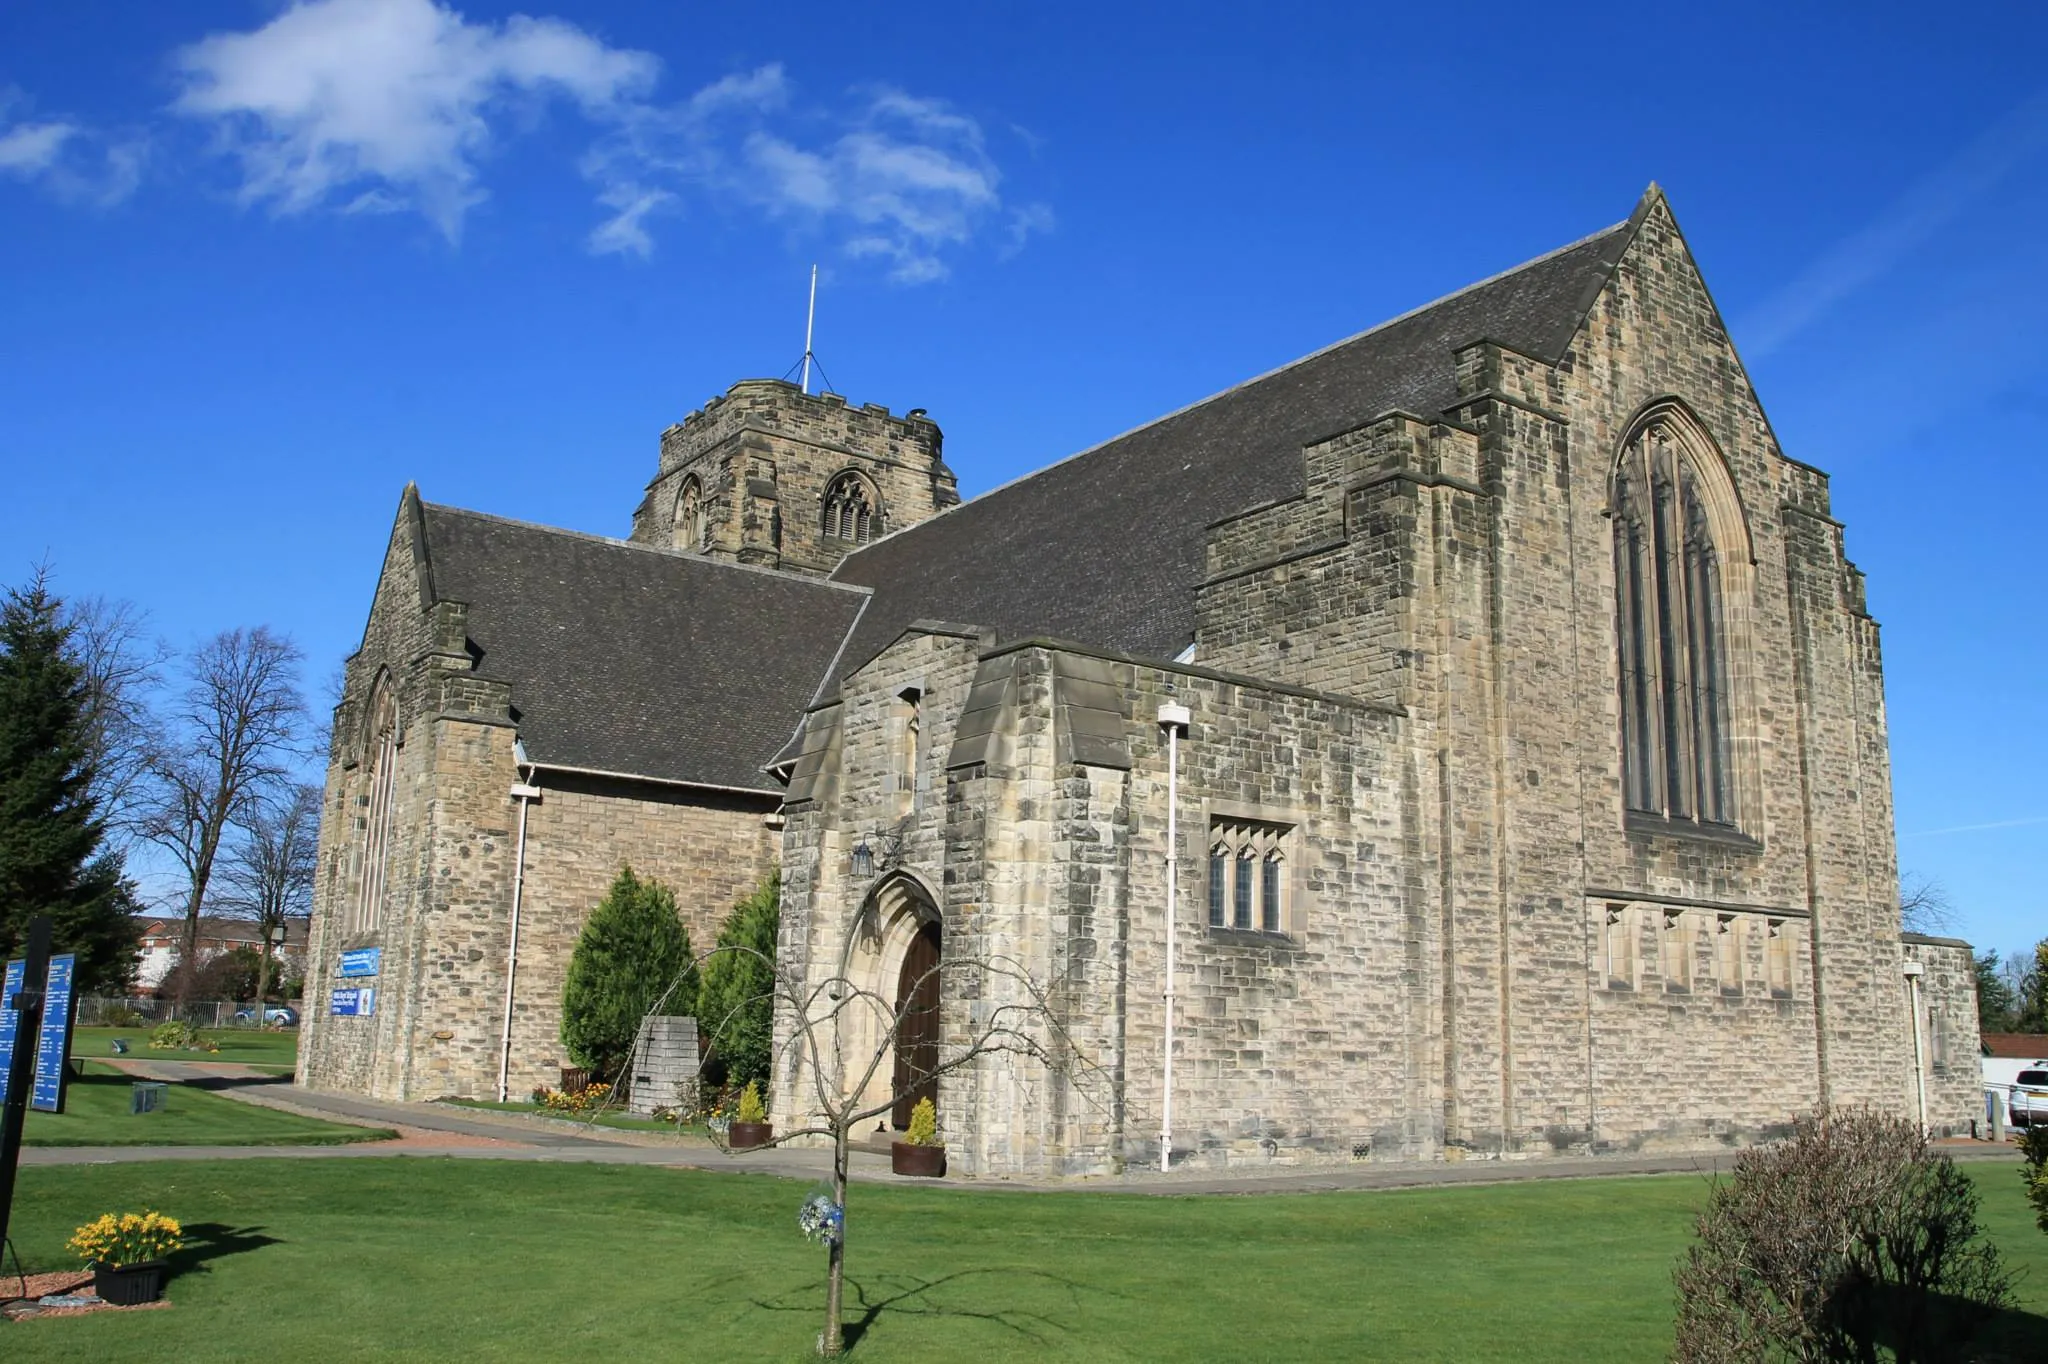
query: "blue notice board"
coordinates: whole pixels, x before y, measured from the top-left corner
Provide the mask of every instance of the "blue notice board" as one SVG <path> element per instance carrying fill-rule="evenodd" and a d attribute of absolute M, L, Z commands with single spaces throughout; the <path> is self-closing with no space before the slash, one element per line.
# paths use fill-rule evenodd
<path fill-rule="evenodd" d="M 66 1063 L 71 1037 L 74 992 L 75 954 L 62 954 L 50 958 L 42 1019 L 39 1032 L 31 1105 L 37 1111 L 62 1113 L 68 1074 Z"/>
<path fill-rule="evenodd" d="M 372 1016 L 374 1012 L 375 987 L 349 987 L 333 989 L 330 996 L 330 1014 L 336 1016 Z"/>
<path fill-rule="evenodd" d="M 19 1016 L 12 1007 L 13 996 L 22 988 L 25 972 L 25 962 L 19 959 L 5 963 L 4 983 L 0 983 L 0 1103 L 4 1103 L 15 1045 Z"/>
<path fill-rule="evenodd" d="M 343 951 L 339 957 L 338 975 L 342 977 L 366 977 L 379 975 L 381 948 L 370 947 Z"/>

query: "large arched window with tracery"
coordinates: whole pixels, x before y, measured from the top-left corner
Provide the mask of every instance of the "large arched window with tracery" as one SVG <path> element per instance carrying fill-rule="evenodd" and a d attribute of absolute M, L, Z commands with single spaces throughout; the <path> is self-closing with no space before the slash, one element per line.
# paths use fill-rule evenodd
<path fill-rule="evenodd" d="M 395 789 L 397 718 L 395 696 L 387 673 L 378 678 L 369 701 L 362 749 L 367 773 L 367 789 L 362 799 L 362 818 L 357 829 L 359 857 L 356 898 L 348 927 L 357 934 L 378 930 L 383 916 Z"/>
<path fill-rule="evenodd" d="M 1717 542 L 1709 480 L 1726 476 L 1706 461 L 1713 457 L 1676 412 L 1641 422 L 1618 462 L 1612 493 L 1622 725 L 1622 772 L 1627 809 L 1677 822 L 1733 827 L 1738 823 L 1731 740 L 1728 609 L 1724 587 L 1726 546 Z"/>
<path fill-rule="evenodd" d="M 837 476 L 828 486 L 824 497 L 822 528 L 824 535 L 865 544 L 878 532 L 878 501 L 873 488 L 863 476 L 853 471 L 847 471 Z"/>
<path fill-rule="evenodd" d="M 703 504 L 701 484 L 694 475 L 685 479 L 678 491 L 675 504 L 672 543 L 673 547 L 691 550 L 700 550 L 706 547 L 708 528 Z"/>

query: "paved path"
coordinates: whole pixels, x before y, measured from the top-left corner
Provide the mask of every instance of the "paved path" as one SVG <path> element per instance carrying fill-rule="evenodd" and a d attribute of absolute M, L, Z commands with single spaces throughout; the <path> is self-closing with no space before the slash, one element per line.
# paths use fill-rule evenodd
<path fill-rule="evenodd" d="M 25 1147 L 24 1166 L 172 1160 L 319 1159 L 405 1156 L 648 1165 L 817 1180 L 829 1176 L 829 1154 L 821 1148 L 782 1148 L 736 1154 L 723 1153 L 700 1138 L 625 1131 L 435 1103 L 395 1103 L 298 1089 L 288 1078 L 244 1071 L 227 1065 L 137 1058 L 114 1063 L 134 1075 L 191 1083 L 247 1101 L 329 1120 L 399 1130 L 400 1140 L 325 1146 Z M 988 1191 L 1095 1191 L 1165 1196 L 1316 1192 L 1684 1173 L 1706 1176 L 1733 1168 L 1735 1151 L 1698 1154 L 1376 1163 L 1337 1166 L 1155 1172 L 1066 1180 L 946 1180 L 939 1187 Z M 849 1175 L 873 1182 L 917 1182 L 892 1175 L 886 1154 L 852 1151 Z M 1958 1160 L 2018 1160 L 2016 1147 L 1964 1142 L 1939 1145 Z"/>

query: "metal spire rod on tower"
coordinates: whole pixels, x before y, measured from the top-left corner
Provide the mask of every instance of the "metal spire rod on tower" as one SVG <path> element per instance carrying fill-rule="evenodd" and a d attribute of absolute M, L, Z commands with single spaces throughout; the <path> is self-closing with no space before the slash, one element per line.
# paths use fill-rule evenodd
<path fill-rule="evenodd" d="M 814 264 L 811 271 L 808 312 L 807 316 L 805 350 L 802 361 L 802 376 L 799 389 L 803 394 L 808 395 L 808 380 L 813 358 L 813 339 L 818 267 Z"/>

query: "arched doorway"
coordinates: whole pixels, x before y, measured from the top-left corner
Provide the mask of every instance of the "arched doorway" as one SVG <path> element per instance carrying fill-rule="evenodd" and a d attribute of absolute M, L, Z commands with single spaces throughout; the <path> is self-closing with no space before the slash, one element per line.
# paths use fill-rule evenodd
<path fill-rule="evenodd" d="M 895 1001 L 898 1022 L 895 1044 L 893 1088 L 897 1097 L 892 1113 L 892 1126 L 900 1131 L 908 1127 L 912 1110 L 920 1099 L 930 1098 L 936 1105 L 939 1028 L 941 937 L 937 920 L 924 922 L 907 945 L 898 974 Z"/>
<path fill-rule="evenodd" d="M 920 1097 L 938 1098 L 934 1072 L 939 1064 L 943 997 L 939 969 L 943 931 L 934 895 L 916 876 L 900 868 L 885 875 L 869 888 L 849 925 L 838 972 L 860 1001 L 837 1014 L 835 1047 L 843 1058 L 845 1084 L 862 1086 L 859 1106 L 880 1108 L 879 1127 L 907 1128 L 911 1109 Z"/>

